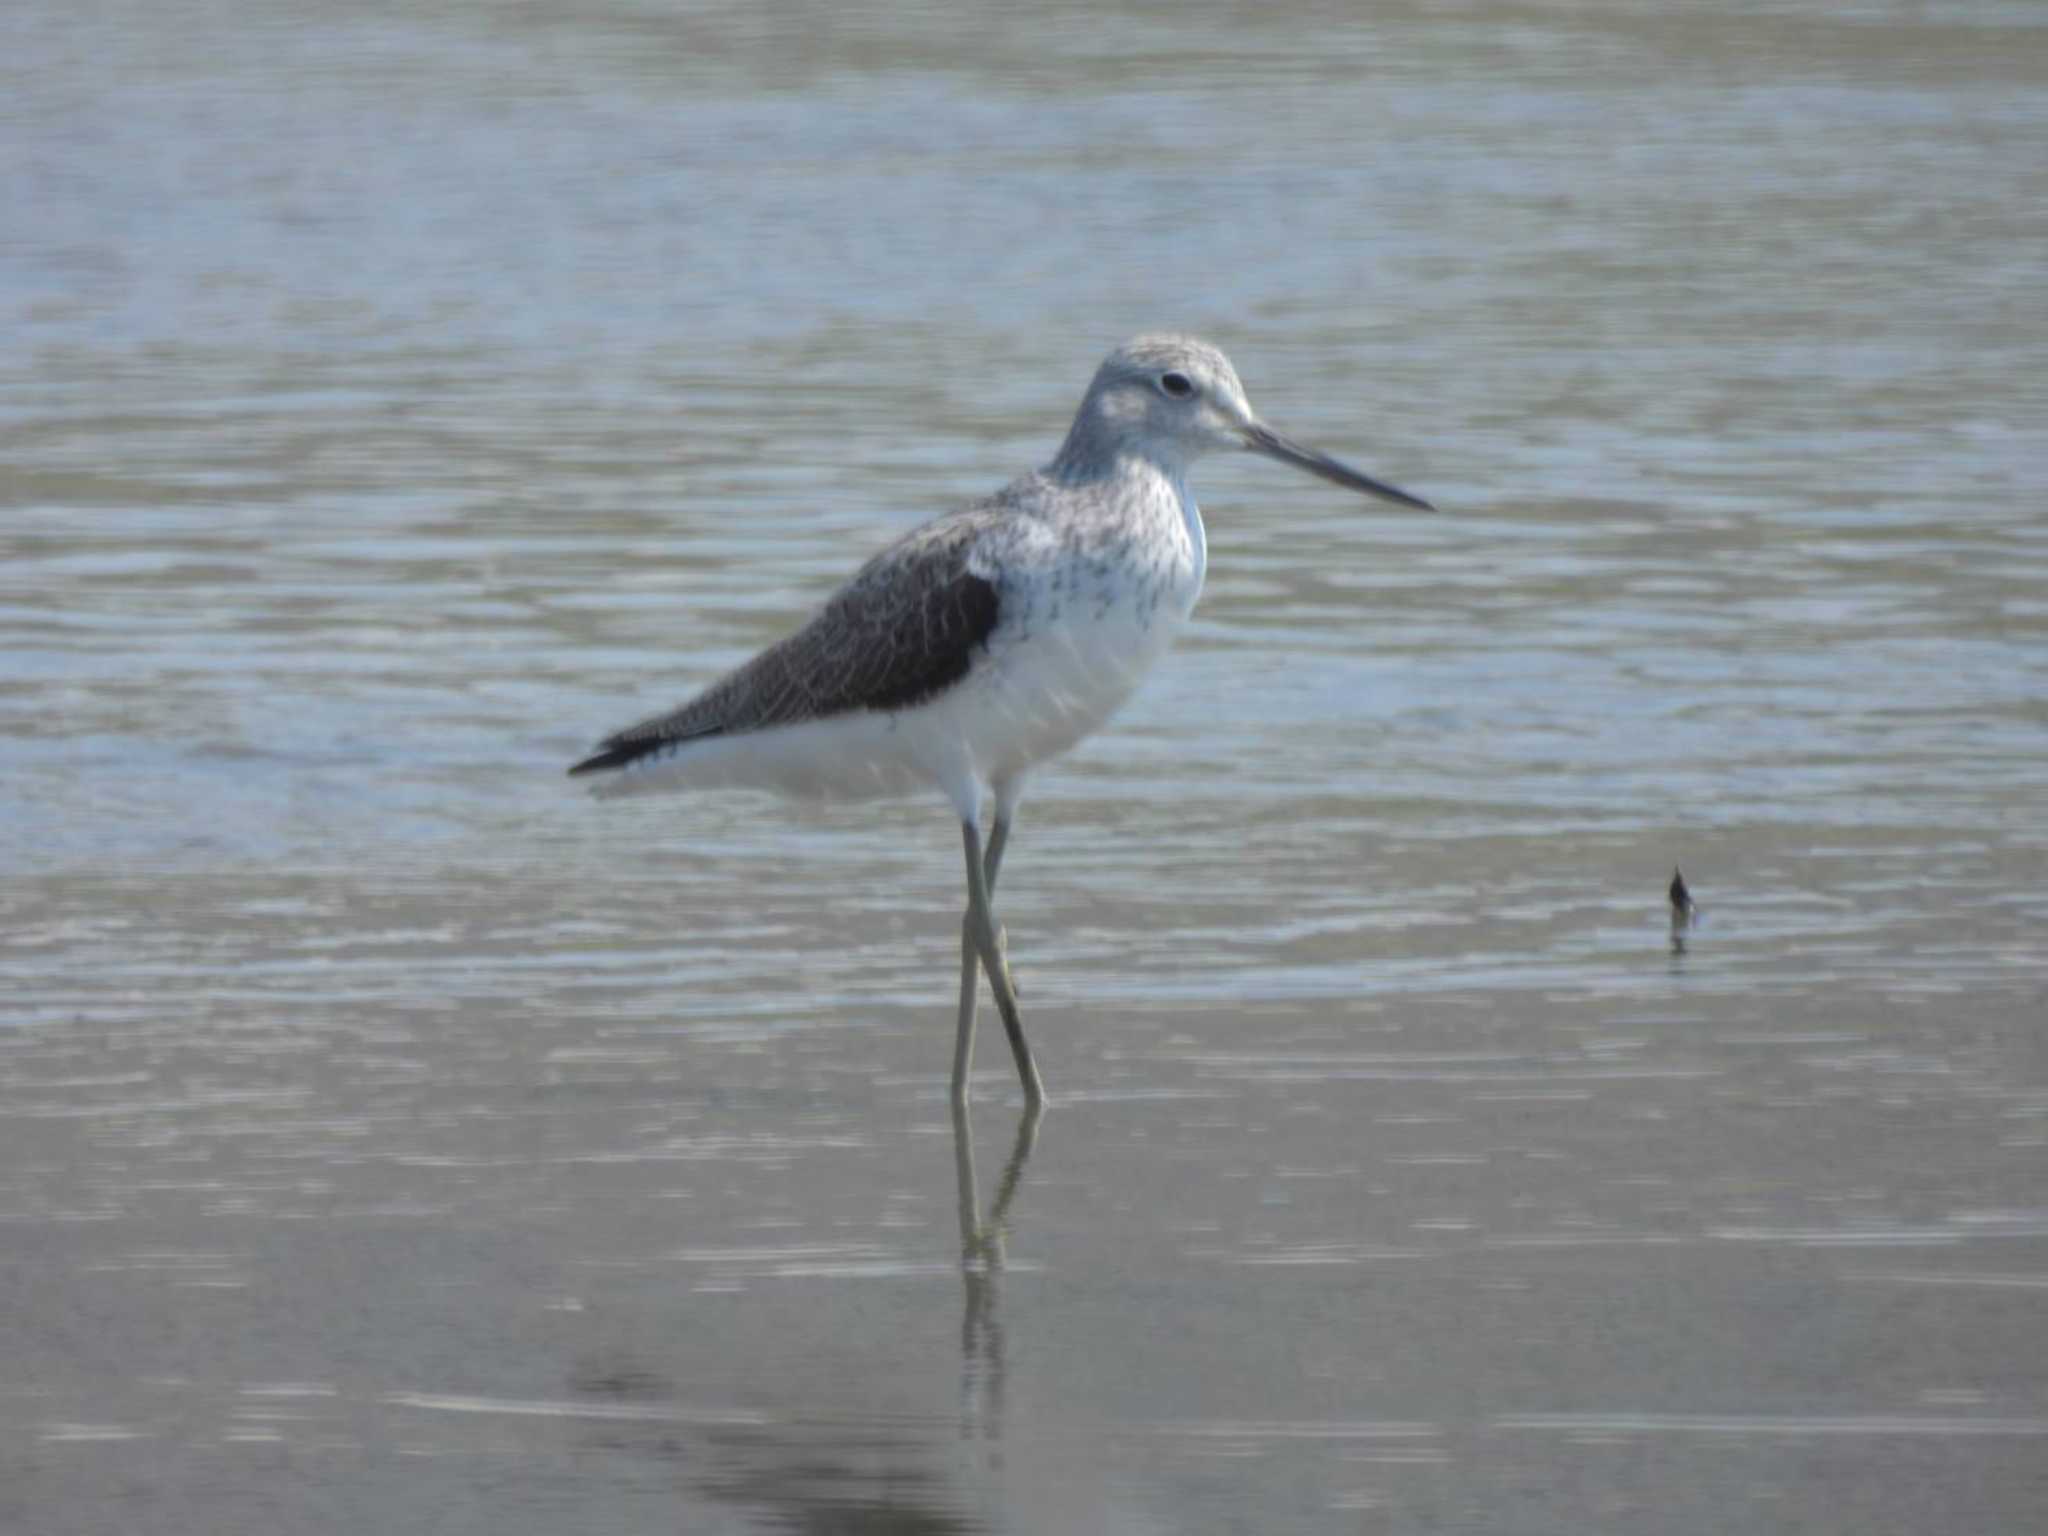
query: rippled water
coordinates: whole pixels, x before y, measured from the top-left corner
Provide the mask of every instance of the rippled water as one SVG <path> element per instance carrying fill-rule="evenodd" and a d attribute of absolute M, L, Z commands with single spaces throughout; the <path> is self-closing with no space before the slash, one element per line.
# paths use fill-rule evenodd
<path fill-rule="evenodd" d="M 2024 3 L 1446 6 L 1086 9 L 534 7 L 448 0 L 420 7 L 49 7 L 11 21 L 0 103 L 0 1149 L 8 1360 L 0 1390 L 0 1527 L 29 1532 L 438 1531 L 2017 1531 L 2048 1507 L 2048 518 L 2043 518 L 2048 34 Z M 1113 729 L 1041 777 L 1004 876 L 1005 915 L 1056 1110 L 1020 1127 L 1001 1047 L 986 1048 L 973 1126 L 947 1115 L 958 847 L 941 804 L 799 808 L 732 795 L 595 807 L 559 776 L 587 742 L 748 655 L 891 534 L 1047 455 L 1097 357 L 1127 332 L 1172 323 L 1222 341 L 1271 419 L 1446 506 L 1411 519 L 1253 461 L 1203 466 L 1212 583 L 1189 639 Z M 1679 864 L 1705 919 L 1674 946 L 1662 891 Z"/>

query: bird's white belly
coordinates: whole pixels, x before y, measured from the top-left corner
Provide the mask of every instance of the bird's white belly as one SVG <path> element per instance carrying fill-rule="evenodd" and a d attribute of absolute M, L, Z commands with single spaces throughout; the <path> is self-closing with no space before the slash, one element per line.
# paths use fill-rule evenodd
<path fill-rule="evenodd" d="M 992 780 L 1009 778 L 1065 751 L 1102 726 L 1125 703 L 1162 656 L 1185 621 L 1163 606 L 1147 615 L 1128 605 L 1112 605 L 1105 612 L 1068 615 L 993 646 L 988 661 L 958 694 L 959 728 L 981 777 Z"/>

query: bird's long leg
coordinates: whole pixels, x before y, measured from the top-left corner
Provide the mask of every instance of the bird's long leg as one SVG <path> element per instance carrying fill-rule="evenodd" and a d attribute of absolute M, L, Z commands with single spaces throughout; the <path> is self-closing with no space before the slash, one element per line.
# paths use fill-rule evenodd
<path fill-rule="evenodd" d="M 956 1105 L 965 1104 L 974 1048 L 980 969 L 970 907 L 969 913 L 963 916 L 959 1000 L 956 1033 L 956 1050 L 951 1089 L 952 1100 Z M 1009 837 L 1011 822 L 998 805 L 982 863 L 986 890 L 992 898 L 1004 850 Z"/>
<path fill-rule="evenodd" d="M 1043 1085 L 1026 1041 L 1004 952 L 1004 936 L 993 915 L 979 829 L 973 821 L 963 821 L 962 828 L 969 892 L 968 921 L 976 950 L 988 976 L 1019 1073 L 1027 1108 L 1041 1107 L 1045 1100 Z M 961 1064 L 956 1058 L 956 1080 L 964 1094 L 964 1081 L 957 1076 Z"/>

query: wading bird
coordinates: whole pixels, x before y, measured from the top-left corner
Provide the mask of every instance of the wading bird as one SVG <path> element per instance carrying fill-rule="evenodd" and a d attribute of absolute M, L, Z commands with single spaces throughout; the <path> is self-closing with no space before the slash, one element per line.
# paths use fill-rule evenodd
<path fill-rule="evenodd" d="M 1281 436 L 1255 417 L 1233 366 L 1219 349 L 1188 336 L 1152 335 L 1121 345 L 1099 366 L 1057 455 L 988 498 L 915 529 L 871 559 L 804 625 L 677 708 L 614 734 L 570 773 L 601 776 L 601 794 L 738 783 L 801 795 L 865 797 L 936 787 L 948 797 L 962 825 L 967 891 L 952 1098 L 964 1103 L 971 1064 L 979 967 L 986 970 L 1029 1107 L 1044 1103 L 1043 1083 L 1024 1035 L 992 894 L 1027 775 L 1101 726 L 1130 695 L 1187 621 L 1203 585 L 1207 541 L 1186 477 L 1197 458 L 1214 449 L 1249 450 L 1392 503 L 1428 510 L 1428 503 Z M 985 848 L 980 827 L 986 803 L 994 813 Z"/>

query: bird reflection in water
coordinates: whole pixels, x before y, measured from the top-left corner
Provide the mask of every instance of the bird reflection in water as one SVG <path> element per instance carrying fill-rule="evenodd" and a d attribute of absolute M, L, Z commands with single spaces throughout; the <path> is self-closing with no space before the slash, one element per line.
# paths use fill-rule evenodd
<path fill-rule="evenodd" d="M 967 1102 L 956 1097 L 953 1104 L 962 1275 L 964 1291 L 961 1343 L 963 1368 L 961 1413 L 963 1437 L 999 1442 L 1002 1428 L 1004 1372 L 1003 1340 L 998 1310 L 1000 1278 L 1004 1267 L 1008 1216 L 1036 1140 L 1042 1114 L 1038 1104 L 1027 1104 L 1018 1124 L 1014 1142 L 985 1219 L 981 1213 L 972 1126 Z"/>

